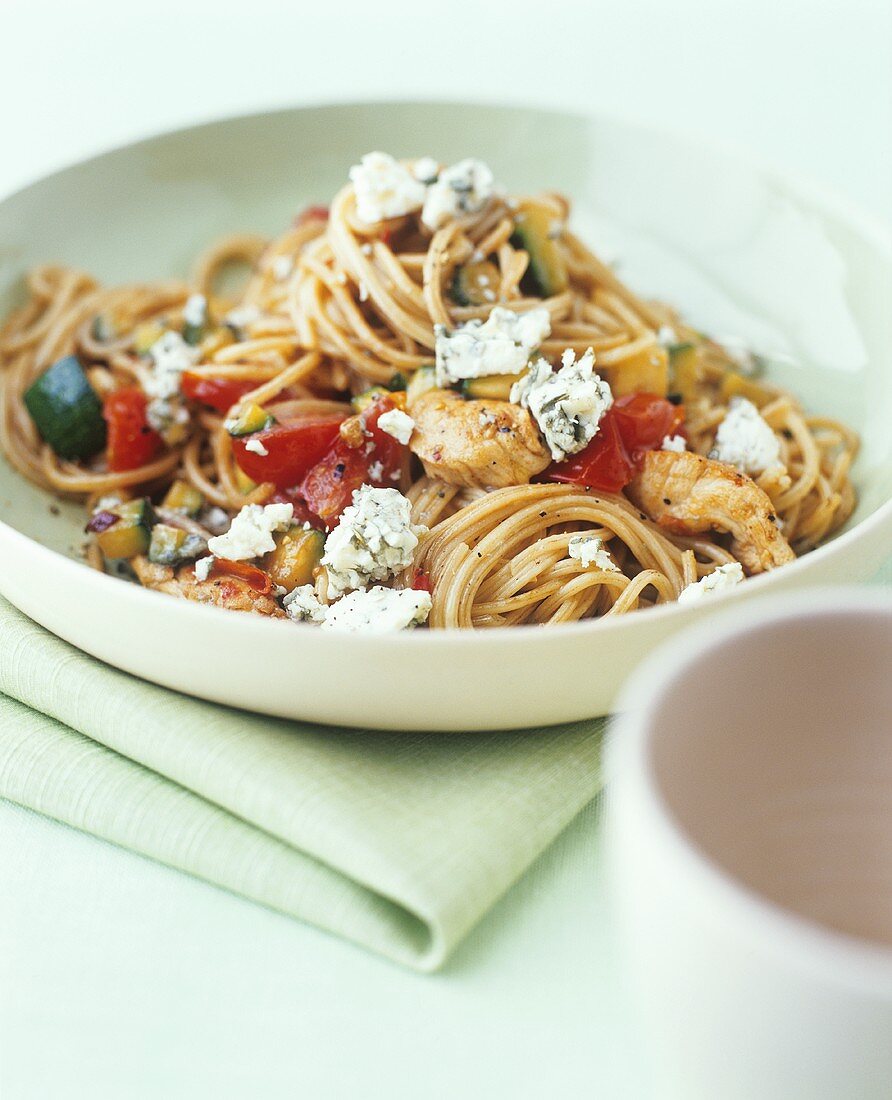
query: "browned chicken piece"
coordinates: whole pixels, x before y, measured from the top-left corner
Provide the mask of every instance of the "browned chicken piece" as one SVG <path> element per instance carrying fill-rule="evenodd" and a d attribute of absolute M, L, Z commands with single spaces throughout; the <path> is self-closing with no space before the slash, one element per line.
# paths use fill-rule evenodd
<path fill-rule="evenodd" d="M 729 532 L 732 538 L 732 551 L 750 574 L 763 572 L 794 560 L 795 554 L 777 526 L 772 504 L 767 494 L 750 479 L 730 466 L 690 452 L 651 451 L 644 456 L 643 463 L 626 491 L 633 502 L 661 526 L 676 533 L 691 534 L 715 530 Z"/>
<path fill-rule="evenodd" d="M 133 558 L 130 563 L 142 585 L 151 589 L 198 602 L 211 604 L 231 610 L 250 612 L 277 618 L 288 618 L 272 597 L 257 592 L 242 578 L 227 575 L 215 576 L 200 582 L 195 576 L 192 564 L 185 564 L 177 569 L 149 562 L 144 556 Z"/>
<path fill-rule="evenodd" d="M 450 483 L 470 487 L 496 488 L 526 483 L 550 463 L 550 456 L 528 411 L 512 403 L 496 400 L 466 400 L 459 394 L 444 390 L 430 390 L 419 396 L 408 408 L 416 424 L 409 444 L 410 448 L 422 461 L 428 476 Z"/>

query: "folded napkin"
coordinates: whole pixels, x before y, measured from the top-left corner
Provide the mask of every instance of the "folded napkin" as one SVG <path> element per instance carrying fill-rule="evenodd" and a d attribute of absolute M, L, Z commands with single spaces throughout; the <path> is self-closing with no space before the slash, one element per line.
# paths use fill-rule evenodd
<path fill-rule="evenodd" d="M 601 721 L 517 732 L 442 734 L 347 730 L 267 718 L 199 701 L 133 678 L 87 656 L 38 626 L 0 598 L 0 795 L 347 938 L 418 970 L 433 970 L 597 791 L 600 783 L 599 756 Z"/>

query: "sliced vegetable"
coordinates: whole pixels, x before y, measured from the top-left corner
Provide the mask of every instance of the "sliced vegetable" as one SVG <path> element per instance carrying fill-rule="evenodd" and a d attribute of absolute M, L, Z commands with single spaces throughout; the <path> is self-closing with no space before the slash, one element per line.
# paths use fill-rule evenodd
<path fill-rule="evenodd" d="M 584 450 L 565 461 L 553 464 L 541 475 L 540 480 L 576 483 L 605 492 L 618 493 L 632 478 L 637 464 L 648 450 L 658 449 L 664 437 L 676 433 L 684 421 L 684 408 L 652 393 L 621 396 L 601 419 L 597 434 Z"/>
<path fill-rule="evenodd" d="M 500 275 L 497 267 L 491 261 L 481 260 L 456 267 L 450 289 L 450 295 L 455 303 L 462 306 L 476 306 L 496 302 L 500 280 Z"/>
<path fill-rule="evenodd" d="M 682 343 L 668 348 L 672 389 L 680 393 L 685 401 L 691 401 L 696 395 L 697 389 L 702 379 L 702 366 L 700 353 L 696 345 L 689 343 Z"/>
<path fill-rule="evenodd" d="M 107 396 L 103 405 L 103 413 L 108 429 L 107 457 L 109 469 L 115 473 L 135 469 L 151 461 L 164 444 L 161 436 L 149 426 L 147 419 L 147 398 L 141 388 L 134 385 L 115 391 Z"/>
<path fill-rule="evenodd" d="M 202 361 L 209 359 L 214 353 L 235 342 L 235 335 L 231 327 L 227 325 L 223 325 L 214 328 L 205 335 L 200 344 L 200 357 Z"/>
<path fill-rule="evenodd" d="M 106 441 L 106 427 L 99 398 L 91 386 L 79 361 L 75 356 L 67 356 L 57 361 L 28 388 L 24 395 L 24 402 L 41 437 L 59 457 L 67 459 L 82 459 L 91 457 L 103 449 Z"/>
<path fill-rule="evenodd" d="M 320 563 L 324 550 L 325 536 L 322 531 L 314 529 L 307 530 L 301 527 L 294 527 L 275 536 L 276 549 L 264 557 L 263 564 L 274 584 L 280 585 L 290 591 L 299 586 L 312 583 L 314 571 Z"/>
<path fill-rule="evenodd" d="M 507 375 L 493 375 L 465 380 L 462 384 L 461 391 L 466 398 L 473 399 L 501 400 L 508 401 L 511 388 L 523 375 L 518 374 L 509 374 Z"/>
<path fill-rule="evenodd" d="M 386 387 L 390 392 L 405 391 L 407 387 L 407 380 L 405 376 L 402 372 L 396 372 L 389 380 Z"/>
<path fill-rule="evenodd" d="M 180 512 L 191 517 L 197 516 L 204 505 L 204 497 L 200 490 L 185 480 L 177 480 L 173 482 L 163 500 L 163 507 L 169 510 Z"/>
<path fill-rule="evenodd" d="M 307 473 L 326 453 L 338 435 L 339 427 L 343 419 L 339 414 L 320 417 L 306 417 L 277 424 L 253 434 L 251 441 L 241 437 L 234 437 L 232 443 L 234 458 L 241 471 L 255 482 L 271 482 L 279 488 L 286 489 L 298 485 Z M 248 442 L 257 440 L 265 454 L 248 449 Z"/>
<path fill-rule="evenodd" d="M 658 345 L 653 345 L 617 363 L 609 369 L 609 380 L 614 396 L 629 395 L 644 392 L 663 396 L 668 392 L 669 372 L 669 356 L 666 349 Z"/>
<path fill-rule="evenodd" d="M 226 413 L 243 398 L 245 394 L 256 388 L 257 382 L 212 377 L 199 372 L 185 371 L 182 376 L 181 388 L 184 395 L 221 413 Z"/>
<path fill-rule="evenodd" d="M 182 329 L 182 333 L 185 343 L 193 347 L 198 346 L 209 332 L 210 328 L 207 301 L 201 296 L 194 296 L 195 300 L 190 299 L 187 303 Z"/>
<path fill-rule="evenodd" d="M 735 396 L 740 396 L 749 400 L 757 407 L 761 407 L 769 402 L 774 397 L 773 393 L 762 384 L 747 377 L 736 373 L 729 373 L 723 378 L 720 388 L 720 393 L 723 400 L 728 401 Z"/>
<path fill-rule="evenodd" d="M 152 528 L 156 520 L 150 501 L 146 497 L 123 503 L 112 508 L 100 511 L 94 514 L 87 526 L 88 531 L 95 534 L 97 543 L 106 559 L 128 559 L 147 552 L 150 544 Z"/>
<path fill-rule="evenodd" d="M 515 215 L 515 229 L 511 239 L 515 247 L 525 249 L 529 255 L 528 275 L 536 293 L 544 297 L 552 296 L 563 292 L 568 287 L 568 276 L 565 261 L 557 243 L 555 232 L 556 217 L 552 208 L 546 204 L 530 201 L 520 205 Z"/>
<path fill-rule="evenodd" d="M 207 542 L 199 536 L 170 525 L 158 523 L 152 529 L 148 552 L 149 560 L 155 563 L 170 566 L 194 559 L 207 553 Z"/>
<path fill-rule="evenodd" d="M 237 465 L 235 471 L 235 479 L 237 487 L 242 494 L 246 495 L 250 493 L 258 487 L 258 483 L 252 479 Z"/>
<path fill-rule="evenodd" d="M 374 401 L 380 397 L 385 396 L 390 392 L 386 387 L 380 386 L 372 386 L 353 397 L 351 401 L 352 406 L 356 412 L 361 412 L 370 406 Z"/>
<path fill-rule="evenodd" d="M 275 424 L 275 418 L 259 405 L 251 403 L 237 411 L 234 417 L 226 421 L 225 427 L 232 437 L 241 437 L 259 432 L 269 428 Z"/>
<path fill-rule="evenodd" d="M 424 366 L 417 369 L 409 380 L 407 386 L 407 400 L 410 404 L 424 393 L 437 387 L 435 366 Z"/>
<path fill-rule="evenodd" d="M 140 356 L 147 356 L 154 345 L 164 334 L 166 328 L 158 321 L 141 322 L 134 330 L 132 339 L 134 351 Z"/>
<path fill-rule="evenodd" d="M 271 594 L 273 584 L 269 574 L 245 561 L 214 558 L 210 568 L 209 577 L 230 577 L 239 578 L 255 591 L 263 595 Z"/>
<path fill-rule="evenodd" d="M 331 529 L 344 509 L 351 503 L 353 492 L 364 484 L 380 487 L 394 486 L 399 483 L 405 449 L 398 441 L 378 427 L 378 419 L 385 412 L 397 407 L 392 394 L 387 394 L 379 398 L 360 415 L 360 429 L 357 433 L 359 446 L 354 443 L 352 432 L 347 439 L 340 433 L 330 449 L 306 475 L 298 491 L 309 509 Z"/>

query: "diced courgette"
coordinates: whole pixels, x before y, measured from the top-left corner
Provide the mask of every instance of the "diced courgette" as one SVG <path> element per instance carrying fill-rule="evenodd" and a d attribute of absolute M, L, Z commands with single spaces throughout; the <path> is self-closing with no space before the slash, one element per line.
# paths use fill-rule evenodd
<path fill-rule="evenodd" d="M 274 584 L 280 585 L 290 591 L 299 586 L 312 583 L 314 570 L 318 567 L 324 552 L 325 536 L 320 530 L 294 527 L 275 536 L 276 548 L 266 556 L 264 565 Z"/>
<path fill-rule="evenodd" d="M 362 412 L 372 404 L 378 398 L 384 396 L 390 396 L 390 391 L 386 388 L 382 386 L 372 386 L 353 397 L 351 401 L 353 409 L 357 412 Z"/>
<path fill-rule="evenodd" d="M 40 435 L 59 457 L 67 459 L 83 459 L 91 457 L 103 449 L 106 441 L 106 424 L 102 414 L 102 405 L 76 356 L 66 356 L 55 363 L 31 385 L 24 395 L 24 402 Z"/>
<path fill-rule="evenodd" d="M 152 530 L 156 520 L 150 501 L 145 498 L 124 502 L 112 508 L 95 513 L 87 526 L 87 530 L 95 534 L 98 545 L 107 559 L 128 559 L 147 552 L 150 545 Z"/>
<path fill-rule="evenodd" d="M 753 403 L 756 407 L 760 407 L 768 403 L 776 395 L 762 384 L 743 375 L 735 373 L 729 373 L 722 380 L 720 388 L 721 397 L 726 401 L 736 396 L 744 397 Z"/>
<path fill-rule="evenodd" d="M 148 552 L 149 560 L 157 564 L 173 566 L 194 559 L 207 553 L 207 542 L 199 536 L 170 525 L 159 523 L 152 528 Z"/>
<path fill-rule="evenodd" d="M 240 437 L 248 435 L 267 429 L 275 423 L 275 418 L 259 405 L 255 404 L 250 404 L 238 410 L 235 416 L 225 422 L 225 427 L 231 436 Z"/>
<path fill-rule="evenodd" d="M 407 380 L 404 374 L 400 372 L 396 372 L 387 383 L 387 389 L 392 392 L 401 391 L 405 391 L 407 386 Z"/>
<path fill-rule="evenodd" d="M 236 484 L 240 492 L 244 495 L 248 494 L 258 487 L 258 483 L 253 480 L 236 465 L 234 471 Z"/>
<path fill-rule="evenodd" d="M 466 398 L 473 399 L 500 400 L 505 401 L 509 400 L 510 391 L 515 382 L 519 381 L 521 374 L 508 374 L 504 375 L 493 375 L 465 380 L 462 384 L 461 391 Z"/>
<path fill-rule="evenodd" d="M 210 328 L 208 306 L 205 295 L 195 294 L 188 299 L 184 310 L 182 332 L 185 343 L 193 347 L 198 346 L 207 334 Z"/>
<path fill-rule="evenodd" d="M 410 405 L 424 393 L 437 387 L 435 367 L 431 366 L 423 366 L 416 370 L 408 382 L 407 387 L 407 401 Z"/>
<path fill-rule="evenodd" d="M 450 295 L 455 303 L 461 306 L 478 306 L 496 301 L 500 278 L 498 268 L 490 261 L 482 260 L 458 266 L 455 270 L 450 289 Z"/>
<path fill-rule="evenodd" d="M 609 381 L 614 395 L 619 396 L 636 393 L 647 393 L 663 396 L 668 392 L 669 368 L 669 357 L 667 352 L 662 346 L 654 345 L 614 364 L 609 369 Z"/>
<path fill-rule="evenodd" d="M 525 249 L 529 255 L 528 275 L 536 292 L 545 298 L 562 293 L 568 287 L 568 275 L 566 265 L 554 234 L 555 214 L 551 206 L 533 201 L 529 201 L 520 205 L 515 215 L 515 228 L 511 240 L 515 247 Z"/>
<path fill-rule="evenodd" d="M 165 328 L 159 321 L 148 321 L 140 324 L 134 329 L 132 339 L 134 351 L 141 357 L 147 356 L 154 345 L 164 334 Z"/>
<path fill-rule="evenodd" d="M 163 507 L 170 510 L 181 512 L 191 517 L 197 516 L 204 504 L 204 497 L 200 490 L 185 480 L 176 480 L 170 487 L 163 501 Z"/>
<path fill-rule="evenodd" d="M 701 359 L 698 347 L 692 343 L 683 343 L 672 346 L 668 349 L 673 391 L 680 393 L 685 401 L 691 401 L 696 395 L 697 389 L 702 379 Z"/>

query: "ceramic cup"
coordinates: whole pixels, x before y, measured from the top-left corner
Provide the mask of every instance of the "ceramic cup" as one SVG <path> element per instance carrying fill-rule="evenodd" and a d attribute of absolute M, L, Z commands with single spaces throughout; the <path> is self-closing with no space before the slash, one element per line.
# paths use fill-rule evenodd
<path fill-rule="evenodd" d="M 892 1097 L 892 599 L 880 591 L 815 592 L 727 613 L 659 648 L 626 686 L 608 747 L 608 848 L 618 932 L 625 947 L 635 1010 L 651 1060 L 655 1096 L 701 1100 L 869 1100 Z"/>

